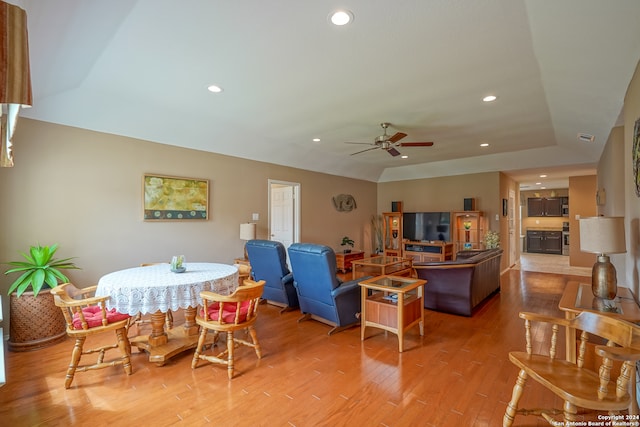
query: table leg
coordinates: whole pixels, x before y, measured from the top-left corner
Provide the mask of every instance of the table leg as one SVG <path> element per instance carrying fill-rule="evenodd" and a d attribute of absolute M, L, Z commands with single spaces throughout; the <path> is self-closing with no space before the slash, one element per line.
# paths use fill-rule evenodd
<path fill-rule="evenodd" d="M 149 345 L 153 346 L 157 346 L 162 345 L 167 343 L 168 337 L 164 327 L 166 315 L 162 312 L 158 310 L 151 315 L 151 333 L 148 338 Z"/>
<path fill-rule="evenodd" d="M 420 306 L 420 320 L 419 324 L 420 336 L 424 336 L 424 286 L 420 286 L 417 290 L 418 298 Z"/>
<path fill-rule="evenodd" d="M 199 327 L 195 321 L 196 313 L 197 309 L 193 307 L 189 307 L 184 310 L 185 322 L 183 328 L 185 336 L 193 336 L 199 334 Z"/>
<path fill-rule="evenodd" d="M 566 342 L 566 360 L 572 363 L 576 363 L 576 329 L 567 327 L 565 328 Z M 571 320 L 575 318 L 577 314 L 567 311 L 565 313 L 565 317 L 567 320 Z"/>
<path fill-rule="evenodd" d="M 361 324 L 361 341 L 364 341 L 365 337 L 366 321 L 367 320 L 366 313 L 365 308 L 366 310 L 366 302 L 367 298 L 368 290 L 366 287 L 362 286 L 361 289 L 361 314 L 360 318 Z"/>
<path fill-rule="evenodd" d="M 402 353 L 403 351 L 404 331 L 405 327 L 404 322 L 404 293 L 397 293 L 398 298 L 396 303 L 397 305 L 397 323 L 399 346 L 399 352 Z"/>

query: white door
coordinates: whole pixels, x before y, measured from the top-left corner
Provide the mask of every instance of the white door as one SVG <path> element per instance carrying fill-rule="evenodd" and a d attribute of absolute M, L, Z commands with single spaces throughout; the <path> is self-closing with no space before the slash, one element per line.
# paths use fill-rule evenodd
<path fill-rule="evenodd" d="M 299 241 L 299 184 L 269 180 L 269 200 L 270 240 L 279 241 L 287 248 L 293 243 Z"/>
<path fill-rule="evenodd" d="M 516 233 L 515 224 L 515 193 L 514 189 L 509 191 L 508 208 L 508 222 L 509 244 L 509 267 L 515 264 L 517 257 L 517 252 L 516 248 L 519 243 L 519 233 Z"/>

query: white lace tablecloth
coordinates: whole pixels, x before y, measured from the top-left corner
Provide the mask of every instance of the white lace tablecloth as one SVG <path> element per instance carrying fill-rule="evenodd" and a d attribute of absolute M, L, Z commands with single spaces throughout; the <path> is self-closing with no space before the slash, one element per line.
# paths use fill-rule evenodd
<path fill-rule="evenodd" d="M 170 269 L 170 264 L 160 264 L 123 270 L 107 274 L 99 280 L 95 296 L 110 296 L 106 304 L 109 309 L 114 308 L 119 312 L 131 315 L 153 313 L 159 310 L 163 312 L 200 306 L 202 302 L 199 293 L 204 290 L 212 291 L 224 295 L 232 294 L 238 286 L 238 271 L 236 267 L 230 265 L 213 263 L 185 263 L 186 271 L 182 273 L 173 273 Z"/>

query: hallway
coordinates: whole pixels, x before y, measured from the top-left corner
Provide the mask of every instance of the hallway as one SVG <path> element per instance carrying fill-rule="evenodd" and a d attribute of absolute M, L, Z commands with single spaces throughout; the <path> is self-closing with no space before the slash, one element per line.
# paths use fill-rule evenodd
<path fill-rule="evenodd" d="M 569 256 L 552 255 L 529 253 L 521 253 L 520 260 L 510 269 L 532 272 L 550 273 L 568 275 L 591 277 L 591 268 L 587 267 L 573 267 L 569 265 Z"/>

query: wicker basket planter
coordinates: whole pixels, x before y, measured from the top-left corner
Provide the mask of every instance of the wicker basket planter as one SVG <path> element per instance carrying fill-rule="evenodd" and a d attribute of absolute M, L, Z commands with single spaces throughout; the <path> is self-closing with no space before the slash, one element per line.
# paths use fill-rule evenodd
<path fill-rule="evenodd" d="M 58 343 L 66 338 L 66 324 L 61 310 L 54 303 L 53 295 L 50 293 L 50 289 L 42 289 L 35 298 L 32 292 L 25 292 L 18 298 L 15 292 L 10 295 L 10 335 L 8 343 L 8 349 L 15 352 L 37 350 Z"/>

